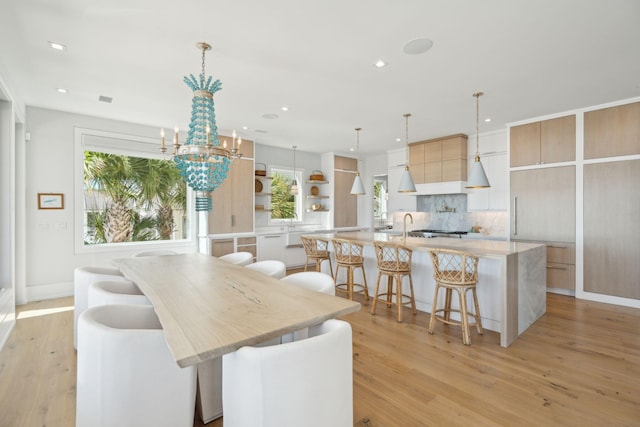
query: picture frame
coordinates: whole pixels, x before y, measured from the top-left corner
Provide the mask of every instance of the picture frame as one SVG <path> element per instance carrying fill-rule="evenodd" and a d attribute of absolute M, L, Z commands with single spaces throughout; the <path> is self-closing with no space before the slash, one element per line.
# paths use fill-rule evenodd
<path fill-rule="evenodd" d="M 55 209 L 64 209 L 64 194 L 60 193 L 38 193 L 38 209 L 42 210 Z"/>

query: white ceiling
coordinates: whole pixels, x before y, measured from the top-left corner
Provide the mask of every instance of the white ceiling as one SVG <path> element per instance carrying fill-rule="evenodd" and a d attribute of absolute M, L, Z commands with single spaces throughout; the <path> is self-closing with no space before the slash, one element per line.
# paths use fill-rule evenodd
<path fill-rule="evenodd" d="M 636 0 L 401 0 L 22 0 L 0 0 L 0 74 L 25 104 L 128 121 L 160 127 L 187 129 L 190 113 L 191 92 L 182 80 L 184 75 L 200 73 L 200 53 L 194 45 L 201 40 L 214 45 L 206 60 L 207 73 L 222 81 L 222 90 L 216 94 L 216 114 L 221 134 L 248 125 L 242 136 L 261 143 L 313 152 L 346 152 L 355 145 L 355 128 L 360 126 L 360 154 L 370 154 L 404 146 L 404 113 L 413 113 L 409 123 L 409 142 L 458 133 L 475 134 L 475 91 L 486 92 L 480 100 L 480 118 L 491 117 L 492 123 L 480 122 L 480 132 L 502 128 L 509 122 L 640 96 L 640 1 Z M 402 45 L 415 38 L 431 38 L 434 47 L 423 55 L 406 55 Z M 48 46 L 48 40 L 66 44 L 67 51 L 57 52 Z M 113 104 L 97 102 L 100 95 L 113 97 Z M 390 65 L 378 69 L 372 64 L 382 58 Z M 276 120 L 261 117 L 268 112 L 280 116 Z M 57 87 L 68 88 L 68 94 L 58 94 Z"/>

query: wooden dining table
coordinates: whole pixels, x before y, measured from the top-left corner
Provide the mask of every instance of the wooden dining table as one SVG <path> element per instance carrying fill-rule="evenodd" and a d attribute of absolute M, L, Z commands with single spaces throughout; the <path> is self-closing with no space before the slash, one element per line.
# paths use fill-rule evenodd
<path fill-rule="evenodd" d="M 239 266 L 199 253 L 119 259 L 113 261 L 124 275 L 135 283 L 152 303 L 163 327 L 167 343 L 177 364 L 182 367 L 194 365 L 234 351 L 243 346 L 256 345 L 277 337 L 359 310 L 361 304 L 346 299 L 307 290 L 271 277 L 259 272 Z"/>

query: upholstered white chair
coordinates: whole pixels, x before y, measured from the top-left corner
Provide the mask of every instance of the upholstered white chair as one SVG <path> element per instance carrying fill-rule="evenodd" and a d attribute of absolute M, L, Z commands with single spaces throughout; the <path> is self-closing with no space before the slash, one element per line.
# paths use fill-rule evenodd
<path fill-rule="evenodd" d="M 151 305 L 150 301 L 133 282 L 111 281 L 98 281 L 89 285 L 88 294 L 88 308 L 94 307 L 100 305 L 117 304 Z"/>
<path fill-rule="evenodd" d="M 246 265 L 245 268 L 251 269 L 262 273 L 278 279 L 281 279 L 286 276 L 286 266 L 283 261 L 273 260 L 263 260 L 252 264 Z"/>
<path fill-rule="evenodd" d="M 302 272 L 291 274 L 281 279 L 283 282 L 291 283 L 304 288 L 310 290 L 331 295 L 335 295 L 335 282 L 332 276 L 325 273 L 309 271 L 305 272 Z"/>
<path fill-rule="evenodd" d="M 352 345 L 351 325 L 344 321 L 332 319 L 309 329 L 310 338 L 285 344 L 263 347 L 245 347 L 223 356 L 223 403 L 225 427 L 259 426 L 264 427 L 323 426 L 342 427 L 353 426 Z"/>
<path fill-rule="evenodd" d="M 87 266 L 83 267 L 78 267 L 74 269 L 74 348 L 77 348 L 77 329 L 78 319 L 80 315 L 88 306 L 88 289 L 90 284 L 94 282 L 104 280 L 115 281 L 119 281 L 131 283 L 131 281 L 124 277 L 121 273 L 119 269 L 113 268 L 109 268 Z"/>
<path fill-rule="evenodd" d="M 231 253 L 218 257 L 223 261 L 238 265 L 245 266 L 253 263 L 253 254 L 249 252 L 235 252 Z"/>
<path fill-rule="evenodd" d="M 139 257 L 156 256 L 160 256 L 173 255 L 177 254 L 177 252 L 170 250 L 149 250 L 145 251 L 142 251 L 137 253 L 132 256 L 135 257 Z"/>
<path fill-rule="evenodd" d="M 134 305 L 105 305 L 86 309 L 79 318 L 78 337 L 76 427 L 135 427 L 144 426 L 193 427 L 196 389 L 196 367 L 179 368 L 166 343 L 163 331 L 152 306 Z"/>

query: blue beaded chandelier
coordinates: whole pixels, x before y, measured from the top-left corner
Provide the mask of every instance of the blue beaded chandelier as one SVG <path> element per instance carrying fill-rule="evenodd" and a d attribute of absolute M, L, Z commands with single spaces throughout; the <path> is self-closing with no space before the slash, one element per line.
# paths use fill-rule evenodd
<path fill-rule="evenodd" d="M 193 90 L 192 111 L 188 134 L 185 144 L 181 145 L 178 140 L 178 128 L 175 129 L 173 159 L 186 183 L 195 191 L 195 199 L 196 211 L 212 211 L 211 192 L 221 185 L 227 176 L 232 158 L 237 158 L 241 156 L 234 144 L 234 148 L 229 150 L 224 146 L 220 146 L 215 117 L 213 94 L 221 89 L 221 82 L 205 75 L 205 51 L 212 49 L 209 44 L 201 42 L 197 44 L 198 49 L 202 50 L 202 70 L 198 79 L 192 75 L 184 78 L 184 82 Z M 162 141 L 161 152 L 165 154 L 166 150 L 164 138 L 164 131 L 161 131 Z"/>

